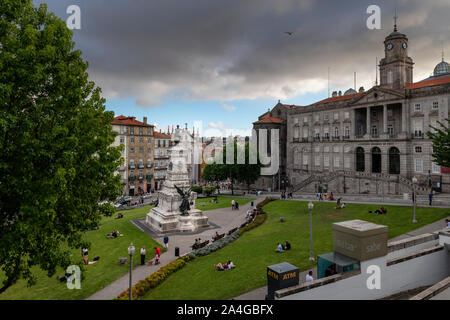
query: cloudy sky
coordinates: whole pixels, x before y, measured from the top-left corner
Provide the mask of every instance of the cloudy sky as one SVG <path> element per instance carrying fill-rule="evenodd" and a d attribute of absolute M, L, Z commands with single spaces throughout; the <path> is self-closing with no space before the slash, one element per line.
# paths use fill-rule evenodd
<path fill-rule="evenodd" d="M 398 14 L 398 29 L 409 37 L 409 54 L 415 62 L 414 80 L 418 81 L 429 76 L 441 58 L 442 46 L 450 57 L 450 0 L 399 0 L 379 1 L 351 0 L 347 1 L 315 0 L 55 0 L 41 1 L 35 0 L 35 4 L 45 2 L 51 11 L 65 20 L 70 16 L 66 12 L 68 5 L 77 4 L 81 10 L 81 30 L 73 30 L 76 48 L 82 50 L 83 56 L 89 63 L 89 76 L 102 88 L 108 109 L 118 114 L 133 115 L 140 119 L 144 116 L 164 130 L 169 124 L 191 125 L 201 120 L 204 134 L 213 135 L 227 128 L 246 132 L 259 115 L 271 108 L 280 100 L 284 103 L 306 105 L 328 96 L 328 67 L 330 71 L 331 91 L 353 88 L 353 75 L 357 72 L 357 87 L 371 88 L 375 80 L 375 61 L 384 55 L 383 39 L 393 30 L 393 17 L 396 6 Z M 365 23 L 370 14 L 365 12 L 369 5 L 378 5 L 381 10 L 381 30 L 369 30 Z M 293 32 L 292 36 L 287 35 L 286 31 Z"/>

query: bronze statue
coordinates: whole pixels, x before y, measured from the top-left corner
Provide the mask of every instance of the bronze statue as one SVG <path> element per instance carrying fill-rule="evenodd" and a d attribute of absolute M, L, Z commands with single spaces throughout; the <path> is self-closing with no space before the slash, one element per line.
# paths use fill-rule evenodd
<path fill-rule="evenodd" d="M 187 192 L 185 192 L 181 189 L 175 185 L 174 186 L 179 194 L 181 195 L 182 199 L 182 200 L 181 204 L 179 208 L 181 212 L 181 216 L 187 216 L 189 215 L 188 212 L 190 210 L 190 206 L 189 199 L 191 191 L 191 187 Z"/>

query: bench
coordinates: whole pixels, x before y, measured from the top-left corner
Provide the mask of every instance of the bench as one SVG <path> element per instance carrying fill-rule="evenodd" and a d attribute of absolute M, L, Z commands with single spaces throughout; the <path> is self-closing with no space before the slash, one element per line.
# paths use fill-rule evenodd
<path fill-rule="evenodd" d="M 232 229 L 228 232 L 228 235 L 230 235 L 235 232 L 238 228 L 237 227 Z"/>

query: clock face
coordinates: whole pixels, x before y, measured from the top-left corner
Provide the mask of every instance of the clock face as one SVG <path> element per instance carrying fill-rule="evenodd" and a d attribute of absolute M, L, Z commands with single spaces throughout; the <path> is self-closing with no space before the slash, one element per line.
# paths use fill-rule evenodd
<path fill-rule="evenodd" d="M 386 47 L 387 50 L 392 50 L 393 48 L 393 44 L 392 43 L 388 43 Z"/>
<path fill-rule="evenodd" d="M 406 42 L 402 43 L 403 50 L 404 49 L 408 48 L 407 47 L 407 43 Z"/>

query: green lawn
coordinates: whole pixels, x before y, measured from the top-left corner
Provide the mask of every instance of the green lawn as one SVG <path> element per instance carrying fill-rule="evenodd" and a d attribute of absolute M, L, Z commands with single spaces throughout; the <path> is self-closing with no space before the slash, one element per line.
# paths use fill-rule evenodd
<path fill-rule="evenodd" d="M 140 263 L 140 250 L 141 246 L 145 245 L 147 249 L 147 256 L 153 256 L 154 253 L 153 246 L 161 246 L 145 233 L 134 226 L 130 221 L 131 220 L 143 217 L 149 212 L 151 206 L 146 206 L 141 208 L 130 210 L 121 211 L 124 215 L 124 219 L 114 219 L 114 217 L 107 217 L 103 218 L 99 230 L 86 232 L 86 238 L 91 244 L 91 248 L 89 251 L 89 259 L 92 260 L 95 256 L 100 256 L 100 260 L 94 264 L 85 266 L 86 270 L 84 273 L 85 279 L 82 281 L 80 290 L 69 290 L 65 283 L 61 283 L 56 280 L 56 275 L 62 275 L 64 273 L 62 269 L 58 270 L 57 274 L 49 279 L 45 273 L 37 267 L 33 269 L 37 277 L 37 284 L 28 289 L 25 281 L 21 280 L 2 294 L 0 294 L 0 299 L 83 299 L 91 295 L 101 289 L 128 272 L 130 265 L 118 265 L 118 257 L 128 257 L 127 249 L 132 241 L 136 248 L 134 267 Z M 106 239 L 105 234 L 111 232 L 116 229 L 124 235 L 115 239 Z M 75 260 L 81 259 L 80 249 L 73 250 L 72 258 Z M 0 281 L 3 281 L 2 275 L 0 272 Z"/>
<path fill-rule="evenodd" d="M 266 285 L 266 267 L 270 265 L 285 261 L 297 266 L 302 270 L 310 268 L 314 265 L 308 262 L 309 252 L 309 216 L 306 202 L 277 200 L 265 206 L 265 210 L 268 214 L 268 219 L 264 224 L 246 233 L 233 243 L 207 256 L 198 258 L 187 264 L 184 268 L 172 275 L 158 287 L 152 290 L 146 295 L 144 299 L 228 299 Z M 361 219 L 389 226 L 389 238 L 397 236 L 450 215 L 450 209 L 428 208 L 417 208 L 417 224 L 412 224 L 412 207 L 385 206 L 389 212 L 385 215 L 368 214 L 368 210 L 375 210 L 380 206 L 376 204 L 348 204 L 347 208 L 340 210 L 334 209 L 336 203 L 316 202 L 313 213 L 313 242 L 315 255 L 332 252 L 332 223 L 346 220 Z M 219 272 L 215 271 L 213 265 L 219 262 L 224 262 L 230 258 L 238 267 L 232 271 Z M 292 243 L 292 250 L 282 253 L 275 253 L 276 243 L 288 240 Z M 285 223 L 279 222 L 281 216 L 285 218 Z"/>
<path fill-rule="evenodd" d="M 227 196 L 218 196 L 218 202 L 220 203 L 214 203 L 210 201 L 214 199 L 214 197 L 202 198 L 196 200 L 196 208 L 200 210 L 205 211 L 217 209 L 222 208 L 230 208 L 231 211 L 231 202 L 233 199 L 239 203 L 239 207 L 241 208 L 241 206 L 253 200 L 256 200 L 253 198 L 246 198 Z M 204 203 L 204 206 L 201 205 Z"/>

